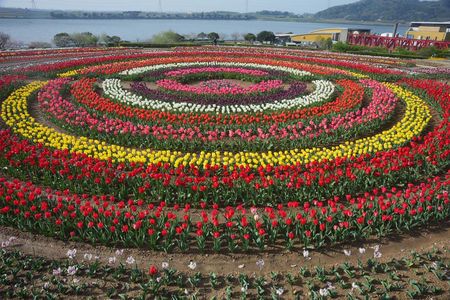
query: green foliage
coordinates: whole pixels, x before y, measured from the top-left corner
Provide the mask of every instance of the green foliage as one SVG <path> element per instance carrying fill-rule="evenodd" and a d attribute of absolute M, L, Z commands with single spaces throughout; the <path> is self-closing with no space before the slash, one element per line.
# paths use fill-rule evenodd
<path fill-rule="evenodd" d="M 207 39 L 208 37 L 208 35 L 206 33 L 202 32 L 198 34 L 197 37 L 199 39 Z"/>
<path fill-rule="evenodd" d="M 249 42 L 253 42 L 256 41 L 256 38 L 255 34 L 251 33 L 248 33 L 244 35 L 244 39 Z"/>
<path fill-rule="evenodd" d="M 257 35 L 256 39 L 260 42 L 268 42 L 273 43 L 275 39 L 275 36 L 273 32 L 269 31 L 262 31 Z"/>
<path fill-rule="evenodd" d="M 75 46 L 82 47 L 94 46 L 97 45 L 99 39 L 98 38 L 98 37 L 89 32 L 83 32 L 81 33 L 75 33 L 71 34 L 71 37 L 75 45 Z"/>
<path fill-rule="evenodd" d="M 119 45 L 122 40 L 121 39 L 119 36 L 113 36 L 105 35 L 101 37 L 100 40 L 106 44 L 113 45 Z"/>
<path fill-rule="evenodd" d="M 99 43 L 100 38 L 90 32 L 74 33 L 69 34 L 64 32 L 55 35 L 53 39 L 53 43 L 58 47 L 74 47 L 72 46 L 81 47 L 86 47 L 95 46 Z"/>
<path fill-rule="evenodd" d="M 420 50 L 416 51 L 410 51 L 403 48 L 396 48 L 391 52 L 387 49 L 383 47 L 367 47 L 356 45 L 352 45 L 342 42 L 338 42 L 332 45 L 332 51 L 349 53 L 360 54 L 372 55 L 379 56 L 400 57 L 409 58 L 428 58 L 433 56 L 436 57 L 444 57 L 449 56 L 449 51 L 436 49 L 435 47 L 424 48 Z"/>
<path fill-rule="evenodd" d="M 447 0 L 435 1 L 403 0 L 362 0 L 358 2 L 345 5 L 335 6 L 319 12 L 314 17 L 321 19 L 343 19 L 355 21 L 412 21 L 416 20 L 439 21 L 447 21 L 450 14 L 450 7 Z"/>
<path fill-rule="evenodd" d="M 323 50 L 329 50 L 333 47 L 333 43 L 331 38 L 323 39 L 325 38 L 320 37 L 315 41 L 319 48 Z"/>
<path fill-rule="evenodd" d="M 220 39 L 220 37 L 218 33 L 214 32 L 210 32 L 208 35 L 208 38 L 211 40 L 216 40 Z"/>
<path fill-rule="evenodd" d="M 155 44 L 165 44 L 178 43 L 184 40 L 185 38 L 181 35 L 173 31 L 165 31 L 157 34 L 152 37 L 151 42 Z"/>
<path fill-rule="evenodd" d="M 443 58 L 444 57 L 449 57 L 450 54 L 449 50 L 437 49 L 437 48 L 433 46 L 431 47 L 423 48 L 417 51 L 417 54 L 421 55 L 421 56 L 429 58 L 430 57 L 439 57 Z"/>
<path fill-rule="evenodd" d="M 53 43 L 58 47 L 69 47 L 74 45 L 74 42 L 71 36 L 67 33 L 63 32 L 64 33 L 59 33 L 55 35 L 53 39 Z"/>

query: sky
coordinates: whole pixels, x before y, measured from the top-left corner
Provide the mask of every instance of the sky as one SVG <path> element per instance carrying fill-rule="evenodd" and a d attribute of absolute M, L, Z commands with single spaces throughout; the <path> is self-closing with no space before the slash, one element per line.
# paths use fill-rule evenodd
<path fill-rule="evenodd" d="M 159 11 L 158 0 L 35 0 L 36 7 L 40 9 L 56 9 L 79 10 L 92 10 L 115 11 L 131 10 L 152 11 Z M 332 6 L 347 4 L 358 0 L 248 0 L 249 4 L 249 11 L 272 10 L 287 11 L 295 13 L 314 13 Z M 161 0 L 163 11 L 180 12 L 214 11 L 220 10 L 246 12 L 246 0 Z M 0 6 L 5 7 L 11 7 L 32 8 L 32 0 L 0 0 Z"/>

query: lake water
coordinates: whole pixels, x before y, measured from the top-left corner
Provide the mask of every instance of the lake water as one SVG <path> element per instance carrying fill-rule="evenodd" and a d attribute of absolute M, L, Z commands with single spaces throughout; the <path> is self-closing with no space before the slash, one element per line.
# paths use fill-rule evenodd
<path fill-rule="evenodd" d="M 229 38 L 232 33 L 257 33 L 263 30 L 283 33 L 287 32 L 300 33 L 306 33 L 316 29 L 334 27 L 371 29 L 373 33 L 393 32 L 393 26 L 360 24 L 314 23 L 284 22 L 270 21 L 249 21 L 195 20 L 63 20 L 41 19 L 0 19 L 0 31 L 7 33 L 15 40 L 27 43 L 34 41 L 43 41 L 50 42 L 55 34 L 61 32 L 73 33 L 74 32 L 84 32 L 88 31 L 97 34 L 105 33 L 109 35 L 116 35 L 125 40 L 134 41 L 143 41 L 149 39 L 155 34 L 162 31 L 172 30 L 181 34 L 186 34 L 215 31 Z M 404 26 L 399 26 L 399 33 L 404 34 L 407 28 Z"/>

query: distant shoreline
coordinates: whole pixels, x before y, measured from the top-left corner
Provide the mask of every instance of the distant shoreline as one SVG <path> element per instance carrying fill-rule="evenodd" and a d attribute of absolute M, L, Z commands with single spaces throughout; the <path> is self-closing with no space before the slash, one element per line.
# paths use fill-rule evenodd
<path fill-rule="evenodd" d="M 409 25 L 408 21 L 361 21 L 342 19 L 322 19 L 314 18 L 313 15 L 297 15 L 293 13 L 285 12 L 275 12 L 267 11 L 246 13 L 215 11 L 209 12 L 183 13 L 174 13 L 133 11 L 129 12 L 125 11 L 104 12 L 98 11 L 69 11 L 47 10 L 38 10 L 14 8 L 0 8 L 0 19 L 25 19 L 66 20 L 187 20 L 210 21 L 268 21 L 281 22 L 304 23 L 327 23 L 377 25 L 393 25 L 398 22 L 402 25 Z"/>
<path fill-rule="evenodd" d="M 246 21 L 250 22 L 255 21 L 267 21 L 280 22 L 303 23 L 326 23 L 345 24 L 352 25 L 350 24 L 361 25 L 383 25 L 381 26 L 395 25 L 396 21 L 388 22 L 355 21 L 348 20 L 334 19 L 292 19 L 270 18 L 241 19 L 211 19 L 189 18 L 57 18 L 35 17 L 6 17 L 0 16 L 0 19 L 5 20 L 11 19 L 18 20 L 113 20 L 117 21 L 124 20 L 178 20 L 201 21 Z M 401 25 L 406 26 L 411 22 L 406 22 L 397 22 Z"/>

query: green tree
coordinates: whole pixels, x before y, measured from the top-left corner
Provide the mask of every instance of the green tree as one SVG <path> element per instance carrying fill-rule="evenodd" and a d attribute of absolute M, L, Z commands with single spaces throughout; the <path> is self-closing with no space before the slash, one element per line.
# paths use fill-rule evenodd
<path fill-rule="evenodd" d="M 99 38 L 91 33 L 89 32 L 84 32 L 82 33 L 75 33 L 71 34 L 71 37 L 74 42 L 75 45 L 79 47 L 84 47 L 93 46 L 97 45 Z"/>
<path fill-rule="evenodd" d="M 197 35 L 197 39 L 204 39 L 208 38 L 208 35 L 206 33 L 202 32 Z"/>
<path fill-rule="evenodd" d="M 53 39 L 53 43 L 58 47 L 67 47 L 74 46 L 74 42 L 71 36 L 67 33 L 59 33 L 55 35 Z"/>
<path fill-rule="evenodd" d="M 107 44 L 117 45 L 122 41 L 120 37 L 118 36 L 112 36 L 106 35 L 103 39 L 103 41 Z"/>
<path fill-rule="evenodd" d="M 115 44 L 119 44 L 121 42 L 121 38 L 118 36 L 114 36 L 110 37 L 111 42 Z"/>
<path fill-rule="evenodd" d="M 333 47 L 333 43 L 331 38 L 326 38 L 319 37 L 315 42 L 319 48 L 325 50 L 329 50 Z"/>
<path fill-rule="evenodd" d="M 152 37 L 151 42 L 157 44 L 169 44 L 178 43 L 184 40 L 184 36 L 181 35 L 173 31 L 164 31 L 166 32 L 161 32 L 157 34 Z"/>
<path fill-rule="evenodd" d="M 220 39 L 220 37 L 218 33 L 214 32 L 210 32 L 208 35 L 208 38 L 211 40 L 216 40 Z"/>
<path fill-rule="evenodd" d="M 261 31 L 257 36 L 257 40 L 261 42 L 268 42 L 273 43 L 275 39 L 275 36 L 273 32 L 269 31 Z"/>
<path fill-rule="evenodd" d="M 256 37 L 255 34 L 251 33 L 247 33 L 244 37 L 244 39 L 248 42 L 252 42 L 256 41 Z"/>

